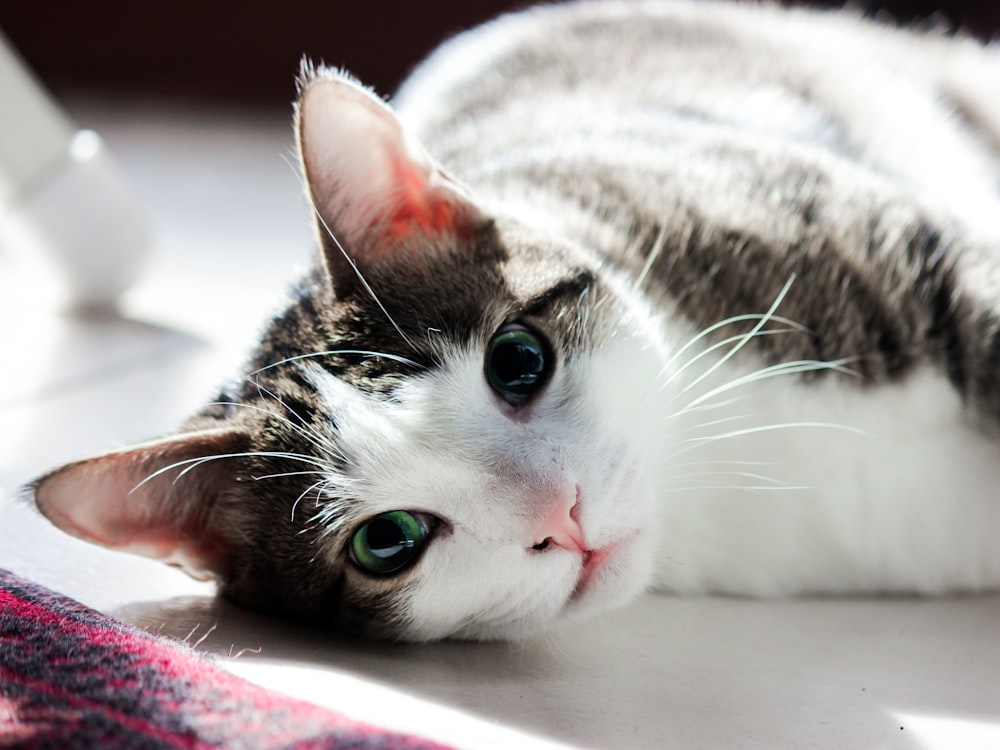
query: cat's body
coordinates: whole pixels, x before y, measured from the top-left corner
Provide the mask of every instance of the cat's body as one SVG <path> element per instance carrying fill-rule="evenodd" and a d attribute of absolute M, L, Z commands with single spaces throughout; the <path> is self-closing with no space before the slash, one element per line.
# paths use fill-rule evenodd
<path fill-rule="evenodd" d="M 418 70 L 394 102 L 402 119 L 450 170 L 514 214 L 599 251 L 645 281 L 668 353 L 722 319 L 769 310 L 786 280 L 796 278 L 776 313 L 811 329 L 756 341 L 718 372 L 715 386 L 765 367 L 798 360 L 841 361 L 857 378 L 819 370 L 805 381 L 785 376 L 758 380 L 724 394 L 740 401 L 666 424 L 686 398 L 678 395 L 707 368 L 695 366 L 674 381 L 655 405 L 639 395 L 630 428 L 660 461 L 656 584 L 664 590 L 765 595 L 809 592 L 973 589 L 1000 584 L 1000 554 L 991 553 L 1000 532 L 1000 450 L 968 422 L 1000 420 L 999 287 L 1000 243 L 1000 52 L 986 56 L 977 45 L 868 27 L 852 17 L 708 3 L 623 6 L 614 3 L 571 14 L 559 9 L 511 17 L 449 43 Z M 715 442 L 719 434 L 810 421 L 847 427 L 864 434 L 827 427 L 781 428 Z M 989 258 L 965 264 L 958 256 L 972 251 Z M 691 389 L 689 401 L 711 389 L 704 383 Z M 622 361 L 642 361 L 623 346 Z"/>
<path fill-rule="evenodd" d="M 245 603 L 393 638 L 520 637 L 556 618 L 619 604 L 644 589 L 767 595 L 812 592 L 939 592 L 1000 587 L 1000 151 L 1000 55 L 975 44 L 876 28 L 849 17 L 710 3 L 624 4 L 609 2 L 538 10 L 505 18 L 449 42 L 415 73 L 395 101 L 403 127 L 370 96 L 334 73 L 307 73 L 297 121 L 304 169 L 324 240 L 320 262 L 265 334 L 247 373 L 174 438 L 63 468 L 37 484 L 40 509 L 73 534 L 215 573 L 230 596 Z M 391 541 L 397 531 L 412 541 L 413 555 Z M 413 136 L 444 166 L 430 162 Z"/>

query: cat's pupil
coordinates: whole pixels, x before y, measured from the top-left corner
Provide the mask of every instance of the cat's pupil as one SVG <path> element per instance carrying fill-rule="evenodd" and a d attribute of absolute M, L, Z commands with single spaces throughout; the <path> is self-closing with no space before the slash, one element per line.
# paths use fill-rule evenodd
<path fill-rule="evenodd" d="M 540 352 L 530 344 L 519 342 L 508 342 L 498 346 L 494 356 L 494 366 L 497 378 L 509 388 L 524 388 L 532 386 L 539 378 L 543 368 L 543 359 Z"/>
<path fill-rule="evenodd" d="M 549 367 L 542 341 L 536 334 L 524 327 L 516 324 L 501 328 L 490 342 L 487 360 L 487 377 L 490 384 L 504 398 L 513 403 L 523 403 L 541 385 Z"/>
<path fill-rule="evenodd" d="M 430 534 L 433 519 L 425 514 L 405 511 L 392 511 L 376 517 L 362 525 L 355 533 L 351 541 L 350 551 L 353 561 L 365 571 L 379 575 L 387 575 L 401 570 L 417 559 Z"/>
<path fill-rule="evenodd" d="M 367 535 L 367 542 L 372 554 L 383 560 L 391 558 L 404 550 L 415 546 L 415 541 L 406 537 L 400 526 L 395 522 L 384 519 L 377 519 L 368 526 Z"/>

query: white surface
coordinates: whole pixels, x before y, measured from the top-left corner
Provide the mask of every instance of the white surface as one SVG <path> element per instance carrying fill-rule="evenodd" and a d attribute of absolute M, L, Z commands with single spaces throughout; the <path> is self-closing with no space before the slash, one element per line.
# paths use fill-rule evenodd
<path fill-rule="evenodd" d="M 56 168 L 65 158 L 66 148 L 74 132 L 72 124 L 52 99 L 4 35 L 0 31 L 0 89 L 3 93 L 4 109 L 3 125 L 0 129 L 0 203 L 32 188 L 33 184 L 45 178 L 47 172 Z"/>
<path fill-rule="evenodd" d="M 57 270 L 64 288 L 52 293 L 78 307 L 112 307 L 120 294 L 137 278 L 149 253 L 150 239 L 145 217 L 117 163 L 95 131 L 77 131 L 65 113 L 23 63 L 0 32 L 0 90 L 3 94 L 6 112 L 0 132 L 0 229 L 6 246 L 23 245 L 23 252 L 34 262 L 35 256 L 48 255 L 39 265 Z"/>
<path fill-rule="evenodd" d="M 706 748 L 1000 748 L 1000 596 L 937 599 L 757 601 L 650 597 L 598 621 L 566 626 L 538 641 L 520 645 L 447 643 L 421 647 L 368 644 L 244 612 L 211 597 L 211 587 L 154 563 L 96 549 L 56 532 L 12 499 L 19 484 L 62 461 L 166 431 L 214 390 L 311 250 L 311 226 L 289 158 L 292 132 L 285 119 L 76 108 L 80 123 L 100 130 L 118 156 L 151 214 L 160 249 L 150 271 L 125 300 L 125 318 L 84 320 L 61 317 L 39 301 L 32 285 L 45 283 L 0 257 L 0 565 L 152 631 L 189 639 L 243 677 L 351 714 L 469 747 Z"/>
<path fill-rule="evenodd" d="M 83 308 L 109 308 L 114 306 L 120 294 L 137 279 L 149 255 L 151 239 L 145 216 L 118 164 L 95 132 L 82 129 L 67 142 L 63 160 L 27 189 L 7 209 L 3 219 L 10 242 L 22 244 L 24 253 L 47 253 L 63 281 L 63 297 L 73 306 Z"/>

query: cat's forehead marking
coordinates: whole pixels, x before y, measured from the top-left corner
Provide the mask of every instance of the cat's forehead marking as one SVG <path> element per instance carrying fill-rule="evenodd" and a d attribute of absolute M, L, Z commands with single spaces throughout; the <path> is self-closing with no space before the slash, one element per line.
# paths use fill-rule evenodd
<path fill-rule="evenodd" d="M 510 223 L 503 225 L 502 238 L 509 251 L 508 257 L 503 265 L 505 283 L 514 299 L 529 306 L 547 295 L 560 294 L 570 279 L 582 287 L 593 282 L 594 276 L 589 267 L 589 260 L 585 254 L 569 243 L 555 241 L 550 234 L 530 229 L 523 225 Z"/>
<path fill-rule="evenodd" d="M 573 269 L 573 275 L 562 280 L 528 300 L 524 307 L 524 312 L 529 315 L 542 315 L 549 311 L 553 304 L 564 299 L 571 300 L 578 299 L 588 292 L 596 282 L 595 274 L 587 269 Z"/>

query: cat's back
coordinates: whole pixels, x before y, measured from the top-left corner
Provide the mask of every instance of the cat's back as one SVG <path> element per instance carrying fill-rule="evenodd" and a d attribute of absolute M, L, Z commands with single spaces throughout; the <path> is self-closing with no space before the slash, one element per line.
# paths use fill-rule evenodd
<path fill-rule="evenodd" d="M 781 312 L 817 334 L 777 348 L 762 340 L 756 347 L 768 364 L 795 359 L 851 359 L 866 384 L 898 381 L 926 363 L 945 373 L 965 397 L 1000 419 L 1000 395 L 992 385 L 991 350 L 1000 282 L 1000 52 L 972 40 L 875 24 L 848 12 L 822 12 L 726 2 L 609 2 L 559 4 L 507 16 L 446 43 L 403 86 L 396 101 L 402 116 L 441 162 L 497 210 L 572 239 L 644 279 L 647 293 L 700 330 L 731 316 L 768 310 L 788 278 L 800 279 L 782 304 Z"/>
<path fill-rule="evenodd" d="M 1000 52 L 969 40 L 876 25 L 848 12 L 821 12 L 726 2 L 618 2 L 614 0 L 543 7 L 504 17 L 448 42 L 416 70 L 394 101 L 402 116 L 447 167 L 479 187 L 528 173 L 534 179 L 572 171 L 576 180 L 584 163 L 592 172 L 678 172 L 696 192 L 700 175 L 683 173 L 713 150 L 720 156 L 738 155 L 742 147 L 764 155 L 783 153 L 783 162 L 816 165 L 821 172 L 848 165 L 911 192 L 923 202 L 982 225 L 982 214 L 1000 211 Z M 745 168 L 766 171 L 768 165 L 752 164 Z"/>

